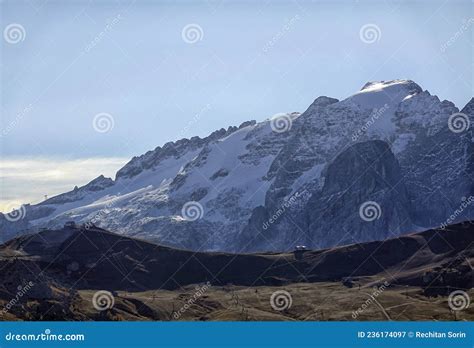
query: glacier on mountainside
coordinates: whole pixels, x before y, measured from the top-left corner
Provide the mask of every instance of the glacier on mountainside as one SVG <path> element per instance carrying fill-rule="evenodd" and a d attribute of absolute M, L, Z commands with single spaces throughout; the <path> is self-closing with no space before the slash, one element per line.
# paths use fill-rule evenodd
<path fill-rule="evenodd" d="M 114 180 L 100 176 L 88 184 L 34 205 L 24 205 L 24 219 L 13 221 L 4 214 L 0 215 L 1 239 L 5 240 L 21 233 L 59 226 L 70 220 L 80 223 L 92 222 L 99 226 L 124 235 L 133 236 L 180 248 L 196 250 L 217 250 L 237 252 L 291 250 L 298 244 L 319 248 L 386 238 L 441 225 L 470 197 L 474 195 L 474 98 L 460 111 L 452 102 L 440 100 L 409 79 L 367 83 L 360 91 L 341 101 L 326 96 L 318 97 L 305 112 L 280 115 L 279 120 L 249 121 L 239 126 L 219 130 L 204 138 L 195 137 L 168 143 L 133 159 L 118 171 Z M 460 112 L 472 126 L 460 132 L 454 131 L 449 124 L 451 116 Z M 376 202 L 376 219 L 367 221 L 361 217 L 360 207 L 368 202 Z M 198 211 L 198 219 L 183 218 L 183 207 L 190 201 Z M 474 207 L 469 205 L 454 217 L 456 221 L 474 217 Z M 287 123 L 285 129 L 277 129 L 276 121 Z"/>

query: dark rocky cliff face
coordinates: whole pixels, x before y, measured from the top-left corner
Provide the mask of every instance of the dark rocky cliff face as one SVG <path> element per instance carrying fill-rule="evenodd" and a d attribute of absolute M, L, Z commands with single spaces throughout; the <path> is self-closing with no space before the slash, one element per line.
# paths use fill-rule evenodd
<path fill-rule="evenodd" d="M 273 246 L 273 250 L 292 250 L 295 245 L 302 244 L 315 249 L 324 247 L 385 238 L 398 235 L 411 226 L 411 218 L 409 214 L 410 205 L 400 165 L 386 142 L 376 140 L 355 144 L 338 155 L 324 170 L 322 188 L 314 190 L 308 200 L 308 192 L 297 193 L 293 200 L 282 204 L 280 208 L 271 211 L 261 206 L 254 210 L 248 226 L 244 229 L 240 242 L 240 247 L 247 251 L 265 250 L 269 243 Z M 360 211 L 364 204 L 368 205 L 362 217 Z M 271 221 L 272 216 L 276 216 L 275 221 Z"/>
<path fill-rule="evenodd" d="M 305 213 L 308 218 L 308 244 L 314 247 L 325 247 L 329 245 L 339 245 L 375 239 L 384 239 L 407 230 L 411 224 L 409 213 L 410 204 L 399 163 L 386 142 L 376 140 L 355 144 L 340 154 L 328 167 L 324 176 L 324 185 L 321 191 L 312 195 L 305 209 Z"/>
<path fill-rule="evenodd" d="M 467 143 L 468 141 L 467 150 L 467 154 L 468 158 L 467 165 L 467 174 L 471 180 L 470 196 L 474 196 L 474 96 L 468 103 L 461 111 L 462 113 L 466 114 L 469 118 L 470 123 L 470 127 L 467 133 L 467 138 L 468 136 Z M 468 216 L 472 216 L 474 213 L 474 207 L 471 207 L 471 211 Z"/>

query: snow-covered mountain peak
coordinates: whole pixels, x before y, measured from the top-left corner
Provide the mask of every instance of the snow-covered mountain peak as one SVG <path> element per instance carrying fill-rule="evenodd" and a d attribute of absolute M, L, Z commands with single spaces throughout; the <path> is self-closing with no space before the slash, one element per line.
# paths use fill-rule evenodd
<path fill-rule="evenodd" d="M 26 218 L 15 224 L 0 213 L 0 239 L 5 240 L 16 232 L 61 225 L 70 219 L 80 223 L 91 222 L 114 231 L 182 248 L 211 250 L 246 251 L 253 242 L 255 250 L 285 250 L 293 248 L 296 242 L 313 247 L 330 246 L 349 241 L 342 238 L 348 230 L 357 241 L 385 238 L 387 230 L 397 234 L 443 222 L 455 209 L 459 197 L 474 195 L 474 187 L 465 175 L 474 171 L 473 136 L 462 136 L 449 130 L 448 119 L 459 110 L 450 101 L 442 101 L 410 80 L 369 82 L 358 92 L 341 101 L 325 96 L 317 97 L 304 113 L 280 113 L 260 122 L 248 121 L 238 126 L 218 129 L 203 139 L 197 136 L 167 143 L 132 159 L 116 173 L 116 181 L 100 176 L 86 185 L 52 198 L 39 204 L 25 207 Z M 359 217 L 358 208 L 365 201 L 377 201 L 383 212 L 378 225 L 369 225 Z M 285 213 L 270 228 L 267 221 L 291 201 L 291 213 Z M 186 207 L 191 205 L 199 211 L 198 218 L 186 216 Z M 462 110 L 472 117 L 474 108 L 474 98 Z M 474 210 L 466 211 L 465 216 L 474 216 Z"/>
<path fill-rule="evenodd" d="M 311 105 L 312 106 L 317 106 L 322 107 L 338 102 L 338 99 L 333 98 L 325 96 L 318 96 Z"/>
<path fill-rule="evenodd" d="M 305 113 L 308 114 L 316 113 L 319 108 L 323 108 L 329 105 L 336 103 L 340 101 L 337 99 L 325 96 L 318 96 L 308 108 Z"/>
<path fill-rule="evenodd" d="M 356 105 L 363 109 L 378 109 L 384 106 L 396 106 L 401 102 L 410 98 L 422 92 L 422 88 L 417 84 L 410 80 L 393 80 L 391 81 L 369 82 L 358 92 L 346 99 L 345 102 L 352 106 Z"/>
<path fill-rule="evenodd" d="M 422 90 L 418 84 L 411 80 L 403 79 L 396 79 L 398 80 L 382 81 L 377 81 L 367 82 L 362 88 L 359 93 L 362 92 L 369 92 L 385 90 L 385 91 L 392 90 L 399 90 L 403 89 L 412 92 L 421 92 Z"/>
<path fill-rule="evenodd" d="M 91 191 L 97 191 L 113 185 L 114 181 L 110 178 L 103 176 L 105 175 L 101 175 L 94 179 L 86 185 Z"/>

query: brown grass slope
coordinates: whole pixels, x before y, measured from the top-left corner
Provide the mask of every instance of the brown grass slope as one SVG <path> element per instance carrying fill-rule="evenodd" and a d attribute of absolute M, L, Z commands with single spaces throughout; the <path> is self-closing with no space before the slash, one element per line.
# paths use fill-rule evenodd
<path fill-rule="evenodd" d="M 14 239 L 0 246 L 0 303 L 6 304 L 17 295 L 18 288 L 31 281 L 35 284 L 1 319 L 55 320 L 60 319 L 85 320 L 173 320 L 172 314 L 191 297 L 195 284 L 209 282 L 213 286 L 179 319 L 223 320 L 351 320 L 351 314 L 376 284 L 388 281 L 391 287 L 384 294 L 389 300 L 390 315 L 397 313 L 397 319 L 411 320 L 435 318 L 451 321 L 453 314 L 446 307 L 446 296 L 454 289 L 470 290 L 473 286 L 474 242 L 474 222 L 465 222 L 442 229 L 430 230 L 387 240 L 356 244 L 329 249 L 296 253 L 270 253 L 248 254 L 205 253 L 174 249 L 119 235 L 100 229 L 70 228 L 46 231 Z M 292 309 L 277 313 L 269 307 L 269 295 L 283 286 L 297 294 Z M 111 290 L 115 295 L 116 303 L 112 311 L 98 312 L 90 306 L 92 294 L 98 290 Z M 409 296 L 424 312 L 427 317 L 409 316 L 410 310 L 402 305 Z M 372 308 L 362 315 L 362 319 L 387 320 L 386 314 Z"/>

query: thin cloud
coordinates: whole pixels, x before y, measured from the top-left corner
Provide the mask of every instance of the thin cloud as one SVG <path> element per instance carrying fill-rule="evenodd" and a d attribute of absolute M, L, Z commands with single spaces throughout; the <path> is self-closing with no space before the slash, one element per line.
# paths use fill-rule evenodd
<path fill-rule="evenodd" d="M 101 174 L 107 177 L 114 177 L 117 170 L 123 166 L 128 160 L 128 158 L 107 157 L 105 158 L 92 158 L 68 160 L 62 159 L 39 158 L 35 159 L 27 158 L 12 158 L 0 160 L 0 211 L 4 212 L 22 204 L 29 203 L 38 203 L 45 199 L 45 195 L 49 197 L 71 190 L 76 186 L 81 186 L 92 180 Z"/>

